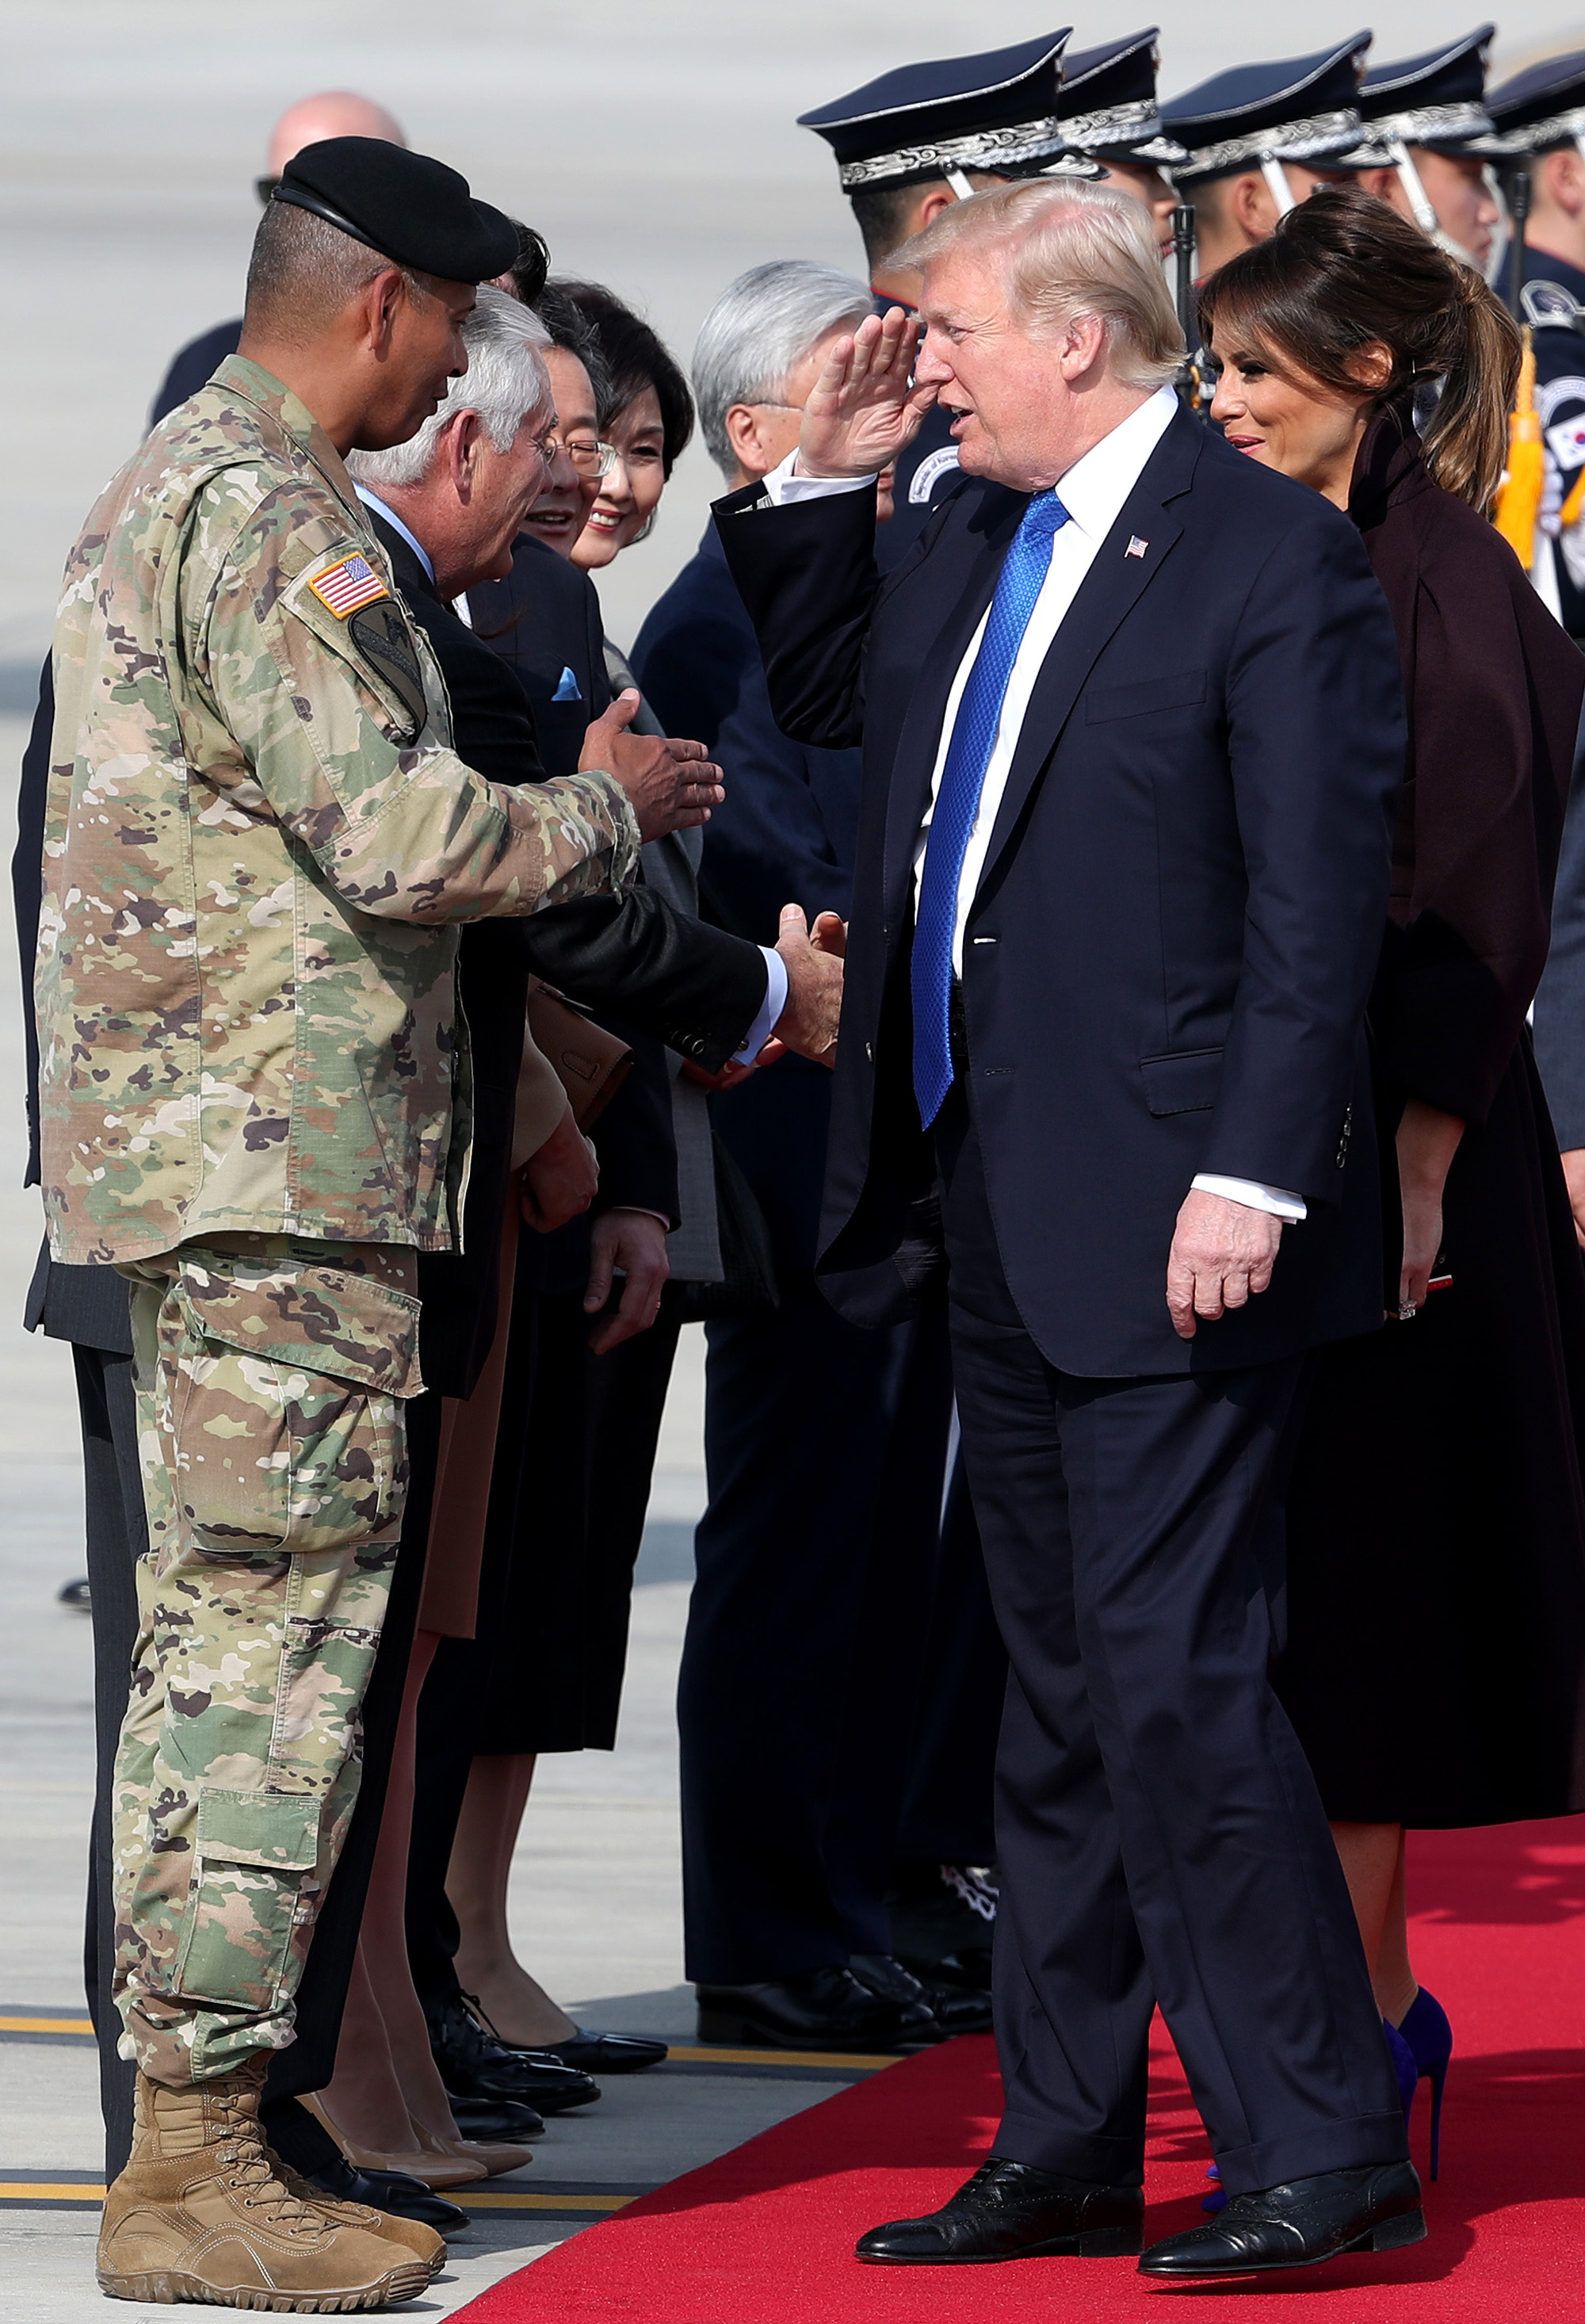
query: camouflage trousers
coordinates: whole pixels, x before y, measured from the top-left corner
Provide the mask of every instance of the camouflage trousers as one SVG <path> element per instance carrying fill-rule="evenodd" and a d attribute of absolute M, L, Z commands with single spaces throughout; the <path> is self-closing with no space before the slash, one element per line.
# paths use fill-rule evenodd
<path fill-rule="evenodd" d="M 130 1263 L 139 1433 L 150 1545 L 139 1574 L 140 1632 L 116 1765 L 114 1805 L 117 2002 L 125 2025 L 120 2048 L 152 2080 L 173 2088 L 234 2071 L 252 2052 L 290 2043 L 297 1989 L 318 1910 L 347 1830 L 361 1774 L 360 1715 L 389 1591 L 407 1482 L 403 1399 L 418 1392 L 416 1266 L 410 1251 L 237 1235 Z"/>

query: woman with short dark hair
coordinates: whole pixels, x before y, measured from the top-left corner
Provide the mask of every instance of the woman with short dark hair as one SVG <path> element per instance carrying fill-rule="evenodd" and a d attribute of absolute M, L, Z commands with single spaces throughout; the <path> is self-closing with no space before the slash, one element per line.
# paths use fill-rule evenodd
<path fill-rule="evenodd" d="M 1388 1251 L 1385 1330 L 1321 1352 L 1288 1501 L 1288 1638 L 1277 1685 L 1318 1779 L 1353 1896 L 1383 2017 L 1397 2034 L 1406 2105 L 1423 2074 L 1433 2077 L 1433 2166 L 1451 2029 L 1409 1965 L 1404 1886 L 1404 1828 L 1468 1826 L 1556 1815 L 1585 1807 L 1576 1739 L 1585 1687 L 1585 1505 L 1580 1470 L 1585 1406 L 1585 1277 L 1525 1018 L 1547 954 L 1551 899 L 1585 678 L 1585 665 L 1488 519 L 1501 477 L 1521 347 L 1517 329 L 1481 280 L 1369 195 L 1322 188 L 1284 217 L 1272 238 L 1220 268 L 1201 296 L 1203 327 L 1221 374 L 1212 411 L 1230 445 L 1332 498 L 1354 520 L 1391 607 L 1402 652 L 1410 733 L 1384 946 L 1370 1006 Z"/>
<path fill-rule="evenodd" d="M 592 572 L 610 564 L 622 550 L 649 535 L 663 489 L 694 431 L 693 399 L 683 372 L 651 327 L 602 285 L 561 278 L 551 287 L 584 318 L 599 358 L 601 436 L 615 451 L 585 526 L 572 552 L 575 562 Z"/>

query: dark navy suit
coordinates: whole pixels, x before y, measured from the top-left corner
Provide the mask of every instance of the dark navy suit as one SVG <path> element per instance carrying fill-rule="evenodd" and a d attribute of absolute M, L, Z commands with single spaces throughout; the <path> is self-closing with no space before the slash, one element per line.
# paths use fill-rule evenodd
<path fill-rule="evenodd" d="M 706 1411 L 709 1507 L 696 1533 L 696 1573 L 679 1683 L 687 1974 L 699 1983 L 753 1983 L 891 1950 L 883 1898 L 900 1812 L 933 1591 L 955 1590 L 972 1623 L 980 1553 L 971 1532 L 937 1550 L 949 1399 L 945 1340 L 938 1317 L 868 1333 L 839 1318 L 818 1291 L 814 1272 L 833 1077 L 825 1069 L 791 1056 L 712 1102 L 717 1135 L 739 1164 L 770 1226 L 781 1303 L 776 1313 L 723 1317 L 710 1323 Z M 772 942 L 784 902 L 847 914 L 858 822 L 861 753 L 790 743 L 774 726 L 752 629 L 713 530 L 645 622 L 631 659 L 646 696 L 667 728 L 705 740 L 723 768 L 727 797 L 708 825 L 699 881 L 703 909 L 737 935 Z M 981 1794 L 949 1853 L 977 1861 L 989 1848 L 990 1766 L 980 1758 Z"/>
<path fill-rule="evenodd" d="M 149 428 L 156 427 L 164 417 L 204 386 L 222 361 L 237 351 L 242 333 L 242 318 L 238 318 L 215 327 L 185 345 L 175 355 L 154 398 L 150 412 Z"/>
<path fill-rule="evenodd" d="M 779 509 L 751 490 L 717 504 L 723 542 L 761 641 L 778 722 L 807 744 L 864 743 L 866 763 L 820 1269 L 844 1313 L 884 1321 L 946 1290 L 965 1453 L 1012 1674 L 999 1761 L 996 2010 L 1006 2100 L 998 2153 L 1092 2181 L 1136 2183 L 1142 2173 L 1147 2025 L 1160 2001 L 1231 2192 L 1404 2154 L 1404 2125 L 1350 1903 L 1313 1781 L 1268 1682 L 1276 1498 L 1305 1350 L 1381 1320 L 1360 1028 L 1387 897 L 1390 822 L 1405 728 L 1393 626 L 1356 532 L 1321 496 L 1249 463 L 1183 414 L 1172 420 L 1079 587 L 1036 679 L 966 929 L 957 1078 L 934 1137 L 923 1134 L 911 1085 L 912 866 L 950 690 L 1027 503 L 1001 486 L 966 482 L 882 588 L 862 492 Z M 1311 1217 L 1286 1230 L 1271 1289 L 1185 1343 L 1171 1331 L 1163 1286 L 1176 1211 L 1202 1170 L 1301 1193 Z"/>

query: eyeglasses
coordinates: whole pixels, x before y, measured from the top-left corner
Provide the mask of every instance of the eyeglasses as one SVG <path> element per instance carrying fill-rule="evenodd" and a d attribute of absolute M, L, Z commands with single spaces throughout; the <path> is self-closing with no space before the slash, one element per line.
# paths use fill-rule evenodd
<path fill-rule="evenodd" d="M 618 455 L 615 447 L 607 442 L 584 438 L 563 439 L 563 447 L 581 475 L 590 478 L 604 478 L 616 464 Z"/>
<path fill-rule="evenodd" d="M 590 478 L 602 478 L 610 473 L 619 457 L 616 448 L 608 443 L 585 438 L 562 438 L 554 429 L 530 439 L 542 464 L 548 467 L 561 451 L 565 451 L 580 474 Z"/>

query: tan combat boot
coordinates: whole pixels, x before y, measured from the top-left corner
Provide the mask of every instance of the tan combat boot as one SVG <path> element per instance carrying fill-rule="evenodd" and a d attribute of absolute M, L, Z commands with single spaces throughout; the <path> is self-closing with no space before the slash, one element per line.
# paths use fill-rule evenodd
<path fill-rule="evenodd" d="M 106 2295 L 161 2304 L 188 2301 L 298 2314 L 341 2313 L 381 2307 L 419 2295 L 431 2281 L 430 2261 L 361 2226 L 339 2224 L 291 2193 L 274 2173 L 261 2142 L 255 2115 L 268 2057 L 261 2053 L 235 2074 L 182 2089 L 169 2089 L 138 2076 L 132 2158 L 107 2191 L 98 2247 L 98 2282 Z"/>
<path fill-rule="evenodd" d="M 264 2152 L 274 2175 L 296 2199 L 324 2214 L 334 2225 L 359 2227 L 408 2250 L 429 2265 L 432 2278 L 444 2269 L 447 2255 L 446 2243 L 438 2232 L 424 2223 L 385 2213 L 373 2207 L 327 2196 L 265 2145 Z"/>

